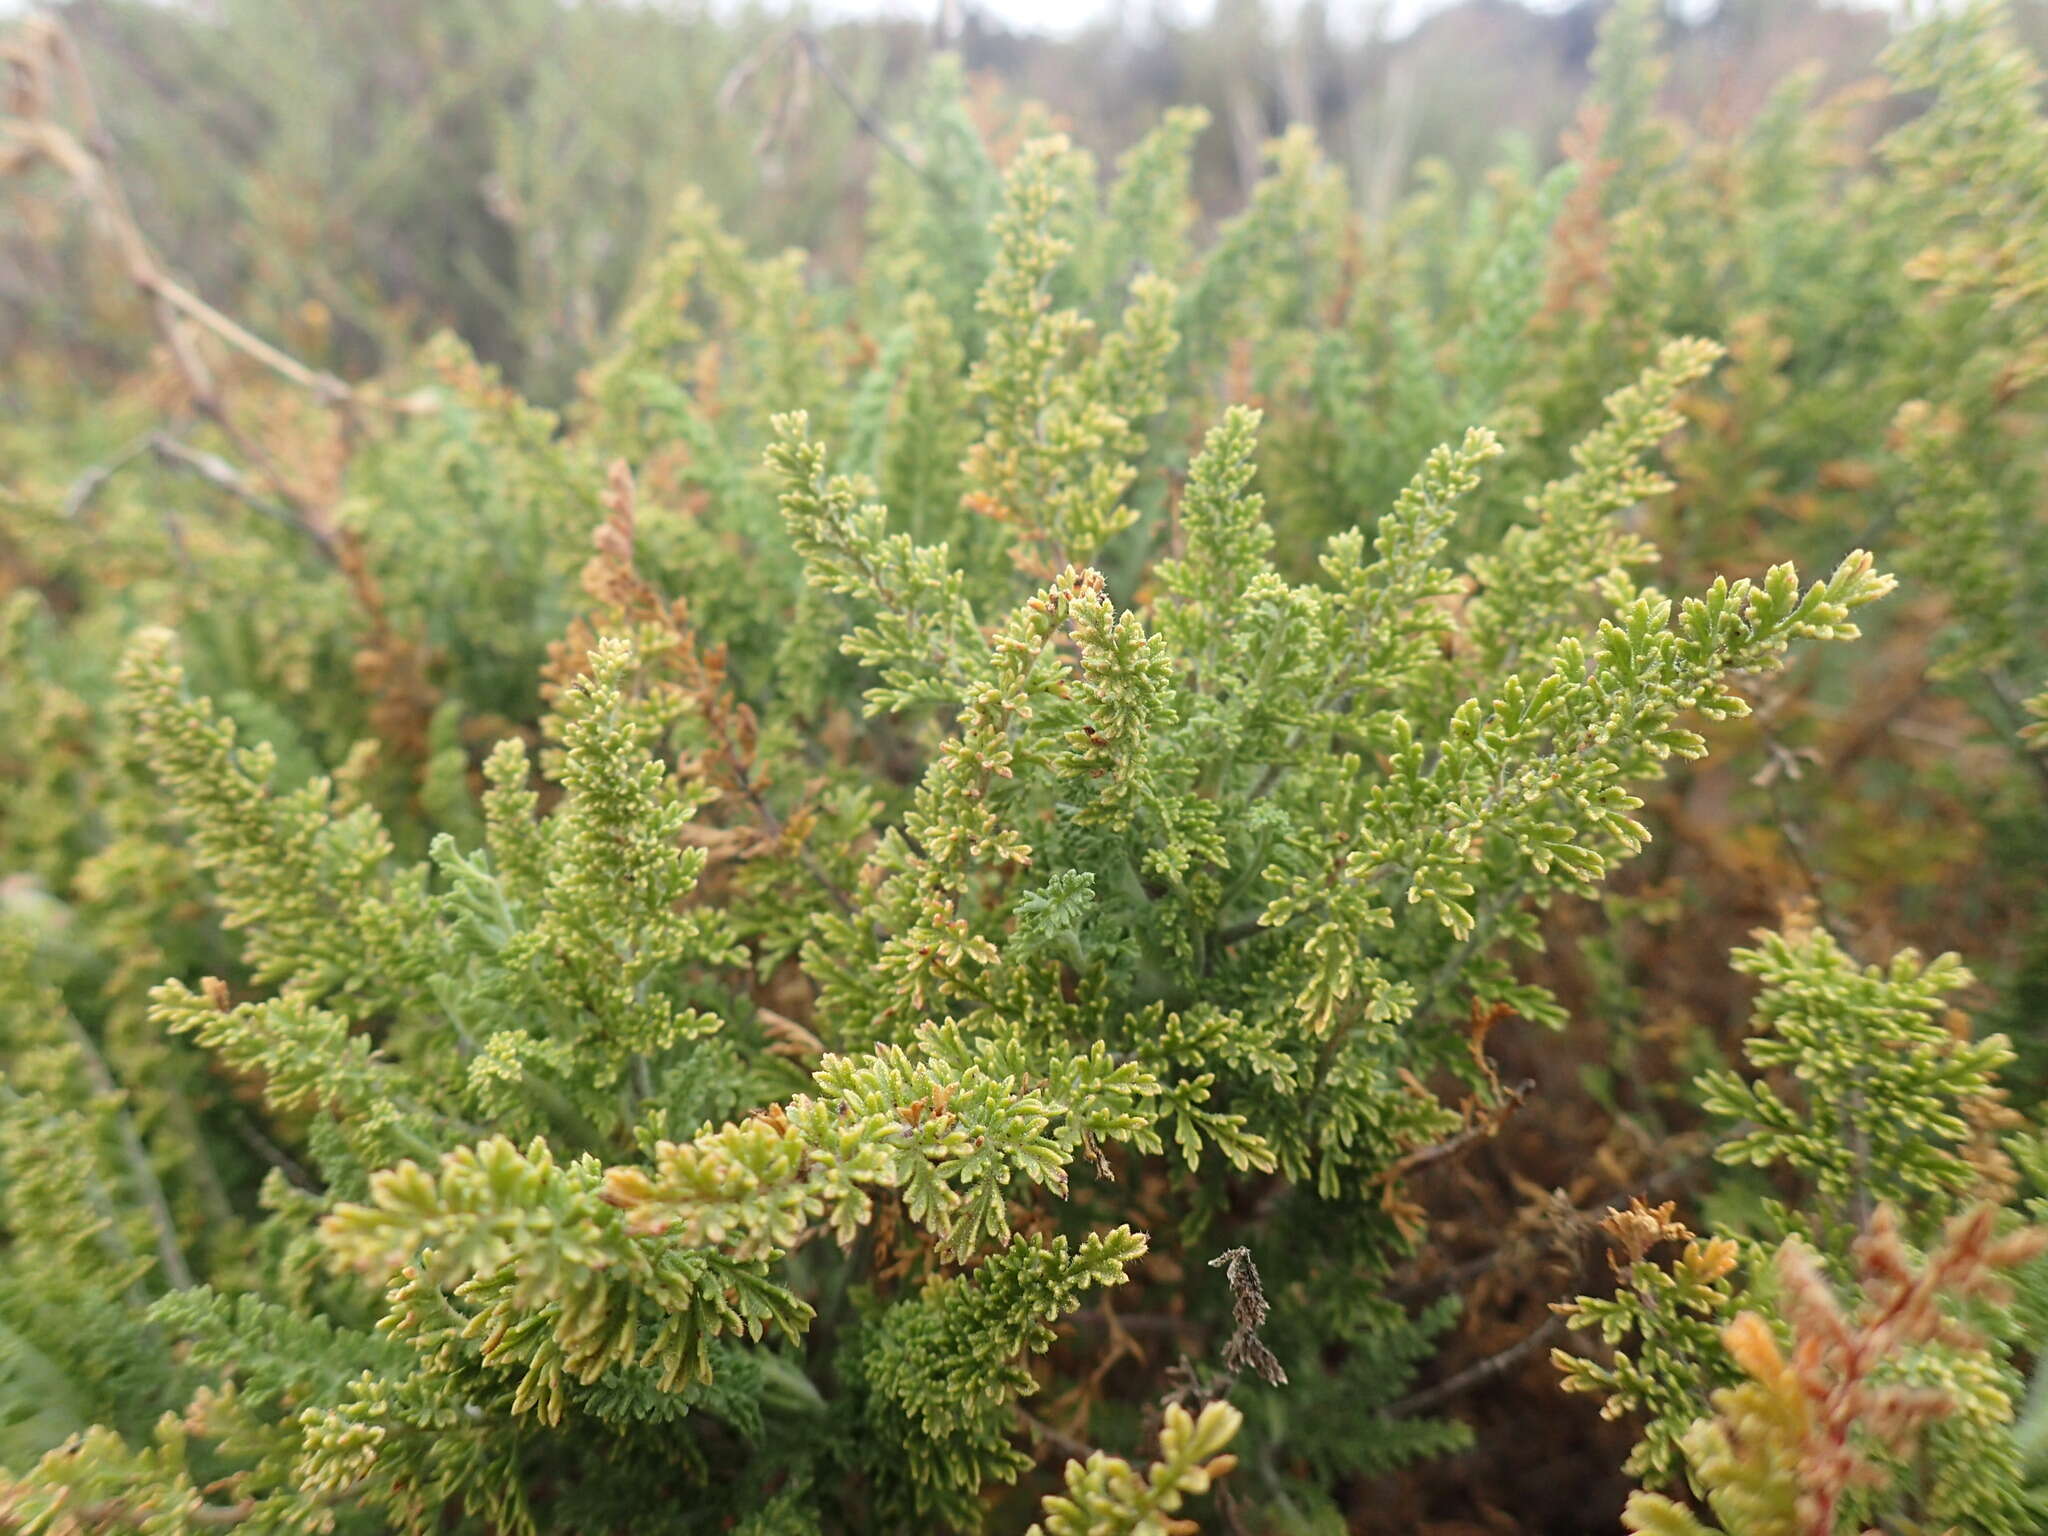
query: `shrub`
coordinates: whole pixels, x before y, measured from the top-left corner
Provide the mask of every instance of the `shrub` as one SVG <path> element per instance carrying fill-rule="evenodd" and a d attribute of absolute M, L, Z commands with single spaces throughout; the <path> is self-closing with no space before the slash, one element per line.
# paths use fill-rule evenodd
<path fill-rule="evenodd" d="M 2038 111 L 1990 11 L 1935 20 L 1901 44 L 1894 67 L 1933 100 L 1871 163 L 1837 168 L 1833 121 L 1788 92 L 1739 145 L 1685 145 L 1656 115 L 1652 8 L 1617 7 L 1571 164 L 1418 198 L 1390 228 L 1361 228 L 1309 137 L 1285 136 L 1247 209 L 1198 239 L 1186 187 L 1200 113 L 1172 113 L 1108 176 L 1058 133 L 992 151 L 938 64 L 875 188 L 872 248 L 851 288 L 746 249 L 689 193 L 604 355 L 559 415 L 528 404 L 448 337 L 391 378 L 345 383 L 294 365 L 137 260 L 164 329 L 160 396 L 8 428 L 4 720 L 0 1332 L 6 1518 L 28 1532 L 142 1528 L 819 1531 L 1022 1528 L 1166 1532 L 1227 1473 L 1226 1517 L 1270 1529 L 1341 1528 L 1371 1480 L 1471 1441 L 1435 1409 L 1522 1358 L 1512 1350 L 1414 1392 L 1460 1302 L 1416 1300 L 1432 1239 L 1424 1182 L 1537 1105 L 1496 1054 L 1590 1022 L 1584 974 L 1631 940 L 1649 904 L 1552 955 L 1659 827 L 1710 866 L 1729 839 L 1687 831 L 1689 798 L 1770 807 L 1780 863 L 1839 925 L 1849 867 L 1965 859 L 2003 978 L 2038 921 L 2020 871 L 2040 816 L 2017 704 L 2038 638 Z M 1722 1163 L 1708 1238 L 1646 1200 L 1613 1217 L 1615 1293 L 1570 1304 L 1609 1348 L 1565 1363 L 1567 1382 L 1641 1418 L 1635 1527 L 1694 1532 L 1688 1488 L 1732 1536 L 1830 1536 L 1903 1511 L 1967 1531 L 2024 1531 L 2041 1510 L 2019 1391 L 2041 1307 L 2027 1182 L 2045 1160 L 1994 1079 L 2029 1042 L 1953 1035 L 1940 1011 L 1960 963 L 1861 965 L 1822 927 L 1794 922 L 1736 963 L 1765 983 L 1747 1066 L 1707 1070 L 1695 1106 L 1644 1080 L 1624 1024 L 1581 1066 L 1608 1119 L 1648 1133 L 1703 1116 Z M 1916 679 L 1926 658 L 1996 734 L 1883 818 L 1871 806 L 1919 764 L 1845 739 L 1871 724 L 1879 662 L 1823 662 L 1822 650 L 1912 658 L 1908 708 L 1957 721 Z M 46 27 L 23 42 L 18 169 L 74 172 L 88 112 Z M 1764 689 L 1796 740 L 1729 781 L 1697 766 Z M 1934 846 L 1944 796 L 2020 828 L 2003 852 Z M 1789 546 L 1825 575 L 1718 569 L 1747 544 Z M 1892 588 L 1861 544 L 1896 547 L 1919 595 L 1863 612 Z M 119 233 L 142 239 L 105 183 L 81 178 Z M 1637 989 L 1657 959 L 1647 943 L 1615 967 Z M 1825 801 L 1799 765 L 1837 748 Z"/>

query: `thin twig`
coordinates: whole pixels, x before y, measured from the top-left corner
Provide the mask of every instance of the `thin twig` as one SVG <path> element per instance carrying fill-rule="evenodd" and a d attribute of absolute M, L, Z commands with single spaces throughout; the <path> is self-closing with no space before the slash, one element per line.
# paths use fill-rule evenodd
<path fill-rule="evenodd" d="M 308 1193 L 318 1194 L 323 1192 L 322 1184 L 296 1160 L 269 1138 L 245 1110 L 236 1115 L 231 1122 L 238 1135 L 257 1156 L 284 1175 L 294 1186 Z"/>
<path fill-rule="evenodd" d="M 358 394 L 334 375 L 308 367 L 214 308 L 166 272 L 137 225 L 124 193 L 107 165 L 73 133 L 49 119 L 0 119 L 0 132 L 27 160 L 44 159 L 64 173 L 97 216 L 121 255 L 130 282 L 165 311 L 200 325 L 219 339 L 331 405 L 355 404 Z M 160 316 L 160 324 L 181 365 L 208 396 L 212 394 L 210 375 L 201 367 L 193 368 L 188 346 Z"/>
<path fill-rule="evenodd" d="M 121 470 L 137 458 L 151 451 L 154 433 L 144 433 L 131 440 L 106 461 L 90 467 L 74 480 L 60 503 L 59 514 L 65 522 L 79 518 L 106 484 Z"/>
<path fill-rule="evenodd" d="M 1047 1445 L 1077 1460 L 1085 1462 L 1096 1453 L 1096 1448 L 1038 1419 L 1019 1406 L 1015 1410 L 1018 1421 L 1034 1441 Z"/>
<path fill-rule="evenodd" d="M 165 311 L 191 321 L 233 348 L 332 406 L 350 408 L 368 404 L 409 413 L 425 407 L 413 399 L 396 401 L 354 389 L 335 375 L 304 364 L 207 303 L 167 271 L 146 238 L 112 166 L 112 142 L 104 127 L 78 51 L 64 27 L 53 16 L 32 17 L 8 55 L 21 82 L 15 92 L 16 113 L 0 119 L 0 142 L 11 152 L 1 164 L 15 171 L 44 159 L 69 178 L 85 203 L 94 210 L 119 251 L 131 282 Z M 57 120 L 58 76 L 78 126 L 75 131 Z M 166 338 L 181 355 L 188 349 L 166 324 Z M 181 369 L 194 359 L 180 355 Z"/>
<path fill-rule="evenodd" d="M 158 1258 L 166 1280 L 174 1289 L 189 1289 L 195 1282 L 178 1240 L 175 1221 L 164 1190 L 125 1104 L 118 1104 L 113 1113 L 123 1153 L 130 1166 L 138 1197 L 149 1214 L 155 1233 Z M 101 1052 L 81 1023 L 66 1010 L 65 1023 L 87 1073 L 99 1094 L 124 1100 L 128 1095 L 113 1075 Z"/>
<path fill-rule="evenodd" d="M 146 446 L 159 460 L 197 475 L 260 514 L 309 539 L 331 560 L 336 558 L 333 534 L 293 513 L 290 509 L 263 496 L 250 485 L 246 476 L 220 456 L 189 446 L 170 434 L 160 431 L 151 434 Z"/>
<path fill-rule="evenodd" d="M 12 77 L 5 116 L 0 116 L 0 174 L 18 173 L 45 162 L 67 179 L 117 251 L 128 279 L 147 302 L 162 340 L 197 409 L 222 430 L 237 453 L 267 476 L 276 495 L 292 508 L 293 517 L 332 559 L 336 542 L 322 509 L 297 492 L 260 444 L 243 432 L 227 409 L 214 374 L 196 343 L 199 330 L 316 397 L 354 426 L 364 405 L 407 413 L 433 408 L 419 399 L 389 400 L 372 391 L 357 391 L 332 374 L 308 366 L 213 307 L 170 273 L 149 243 L 114 170 L 112 150 L 75 45 L 55 17 L 33 17 L 3 52 Z M 73 490 L 87 499 L 104 481 L 88 478 Z M 59 98 L 67 102 L 73 127 L 59 120 Z"/>
<path fill-rule="evenodd" d="M 1459 1289 L 1511 1260 L 1531 1256 L 1526 1238 L 1518 1234 L 1494 1248 L 1447 1270 L 1393 1280 L 1388 1293 L 1397 1300 L 1410 1301 Z M 1561 1220 L 1561 1226 L 1583 1235 L 1595 1229 L 1606 1213 L 1632 1196 L 1647 1198 L 1664 1193 L 1693 1175 L 1712 1156 L 1709 1149 L 1666 1168 L 1629 1189 L 1613 1193 L 1592 1204 L 1575 1208 Z"/>
<path fill-rule="evenodd" d="M 1399 1400 L 1380 1411 L 1385 1417 L 1398 1418 L 1427 1412 L 1475 1387 L 1507 1372 L 1552 1341 L 1564 1327 L 1564 1318 L 1553 1314 L 1543 1323 L 1512 1345 L 1467 1367 L 1442 1381 Z"/>
<path fill-rule="evenodd" d="M 798 28 L 794 39 L 855 118 L 857 124 L 887 152 L 901 162 L 943 198 L 950 202 L 953 196 L 952 189 L 939 179 L 883 124 L 868 111 L 858 99 L 851 83 L 830 59 L 814 32 L 808 28 Z"/>
<path fill-rule="evenodd" d="M 1118 1328 L 1132 1334 L 1154 1334 L 1176 1336 L 1207 1333 L 1207 1325 L 1191 1317 L 1162 1313 L 1109 1313 L 1105 1306 L 1073 1313 L 1069 1320 L 1077 1326 L 1111 1329 Z"/>

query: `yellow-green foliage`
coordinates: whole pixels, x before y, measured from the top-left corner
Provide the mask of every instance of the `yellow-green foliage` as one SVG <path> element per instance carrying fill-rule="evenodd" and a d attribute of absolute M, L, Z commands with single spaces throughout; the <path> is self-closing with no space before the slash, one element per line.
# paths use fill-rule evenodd
<path fill-rule="evenodd" d="M 2048 129 L 1996 7 L 1965 7 L 1903 36 L 1892 59 L 1902 122 L 1876 152 L 1796 82 L 1733 139 L 1694 138 L 1660 116 L 1657 8 L 1624 0 L 1606 22 L 1588 114 L 1556 169 L 1512 158 L 1480 186 L 1434 171 L 1390 218 L 1367 219 L 1308 130 L 1284 133 L 1243 209 L 1211 226 L 1193 215 L 1206 115 L 1171 112 L 1107 172 L 1071 138 L 973 95 L 950 60 L 890 104 L 859 272 L 756 249 L 676 173 L 589 191 L 590 137 L 669 143 L 600 70 L 588 115 L 537 89 L 527 129 L 483 155 L 524 279 L 444 336 L 353 385 L 305 371 L 158 274 L 160 355 L 88 411 L 24 368 L 28 420 L 0 425 L 0 1522 L 36 1536 L 120 1530 L 820 1533 L 1039 1528 L 1052 1535 L 1363 1527 L 1394 1476 L 1471 1440 L 1456 1405 L 1526 1356 L 1434 1360 L 1459 1301 L 1429 1279 L 1517 1270 L 1502 1254 L 1444 1263 L 1432 1203 L 1479 1185 L 1470 1149 L 1524 1114 L 1488 1168 L 1515 1195 L 1670 1175 L 1710 1216 L 1639 1200 L 1614 1218 L 1613 1292 L 1570 1301 L 1567 1382 L 1639 1428 L 1631 1520 L 1654 1536 L 2038 1531 L 2048 1473 L 2022 1379 L 2048 1331 L 2048 1283 L 2028 1260 L 2048 1156 L 2020 1098 L 2037 1097 L 2043 683 L 2048 581 L 2041 488 Z M 124 206 L 64 148 L 92 137 L 53 28 L 34 24 L 0 147 L 25 196 L 87 198 L 118 235 Z M 832 63 L 806 31 L 734 60 L 747 20 L 702 58 L 609 51 L 649 19 L 518 3 L 501 16 L 627 72 L 687 61 L 700 113 L 712 60 Z M 1725 924 L 1805 896 L 1820 905 L 1735 958 L 1763 987 L 1750 1039 L 1723 1039 Z M 1947 1011 L 1962 963 L 1860 951 L 1920 930 L 1969 940 L 2002 1036 Z M 490 74 L 488 6 L 434 9 L 464 69 Z M 362 172 L 399 209 L 439 208 L 397 158 Z M 1698 1126 L 1707 1173 L 1656 1164 Z M 1503 1080 L 1497 1053 L 1542 1065 L 1541 1091 Z M 287 61 L 302 42 L 232 6 Z M 1598 1211 L 1550 1211 L 1569 1248 Z"/>

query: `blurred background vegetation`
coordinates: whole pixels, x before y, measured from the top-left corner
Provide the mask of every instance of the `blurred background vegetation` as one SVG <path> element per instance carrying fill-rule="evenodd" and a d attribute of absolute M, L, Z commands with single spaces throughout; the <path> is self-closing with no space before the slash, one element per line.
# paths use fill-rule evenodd
<path fill-rule="evenodd" d="M 141 0 L 75 0 L 51 8 L 78 40 L 138 222 L 168 263 L 214 305 L 347 377 L 394 366 L 427 334 L 448 326 L 535 400 L 562 401 L 661 238 L 678 190 L 699 186 L 749 249 L 798 247 L 839 276 L 851 271 L 863 235 L 865 187 L 907 90 L 936 49 L 963 56 L 990 136 L 1023 131 L 1019 103 L 1036 102 L 1108 165 L 1172 104 L 1204 105 L 1214 124 L 1198 145 L 1195 184 L 1209 220 L 1237 211 L 1260 172 L 1262 145 L 1291 124 L 1311 124 L 1367 217 L 1386 218 L 1424 180 L 1467 181 L 1502 156 L 1548 165 L 1585 87 L 1603 0 L 1532 9 L 1514 0 L 1453 0 L 1397 33 L 1382 2 L 1222 0 L 1198 23 L 1127 9 L 1064 35 L 1016 29 L 966 3 L 940 3 L 933 18 L 812 21 L 786 7 L 545 0 L 228 0 L 169 5 Z M 150 332 L 134 323 L 134 293 L 72 203 L 20 182 L 0 186 L 0 401 L 22 412 L 36 354 L 73 377 L 102 384 L 131 371 Z M 1825 87 L 1865 77 L 1895 18 L 1888 11 L 1801 0 L 1726 0 L 1672 25 L 1665 108 L 1710 133 L 1743 127 L 1791 70 L 1815 66 Z M 2048 36 L 2048 6 L 2029 0 L 2014 10 L 2031 41 Z"/>

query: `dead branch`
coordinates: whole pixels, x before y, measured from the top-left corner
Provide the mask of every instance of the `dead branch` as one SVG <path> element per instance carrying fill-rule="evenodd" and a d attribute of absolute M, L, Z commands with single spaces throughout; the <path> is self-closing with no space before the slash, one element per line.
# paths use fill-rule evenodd
<path fill-rule="evenodd" d="M 74 41 L 55 17 L 32 16 L 0 49 L 6 87 L 0 94 L 0 174 L 22 174 L 46 164 L 66 179 L 114 250 L 128 280 L 148 304 L 155 327 L 197 410 L 219 428 L 242 459 L 258 467 L 292 520 L 332 559 L 337 543 L 324 511 L 294 489 L 261 446 L 242 431 L 228 410 L 217 378 L 198 344 L 202 334 L 292 384 L 355 423 L 366 409 L 413 414 L 434 408 L 423 398 L 390 399 L 373 390 L 352 387 L 331 373 L 308 366 L 209 304 L 167 269 L 144 234 L 114 168 L 112 149 Z M 191 468 L 270 516 L 278 510 L 275 501 L 256 495 L 240 474 L 157 433 L 146 444 L 147 450 Z M 81 478 L 64 501 L 67 514 L 75 515 L 116 469 L 143 450 L 138 449 Z"/>

